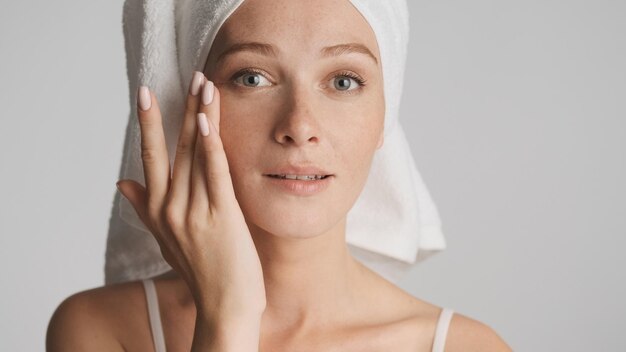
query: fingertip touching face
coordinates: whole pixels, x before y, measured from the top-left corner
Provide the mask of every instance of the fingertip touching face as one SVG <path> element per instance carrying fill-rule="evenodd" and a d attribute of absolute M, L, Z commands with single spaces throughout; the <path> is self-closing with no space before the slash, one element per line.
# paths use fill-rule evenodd
<path fill-rule="evenodd" d="M 226 21 L 217 34 L 206 63 L 205 74 L 220 89 L 221 101 L 220 133 L 228 159 L 236 196 L 248 222 L 274 235 L 286 237 L 309 237 L 328 232 L 343 220 L 365 185 L 374 153 L 382 145 L 385 109 L 382 69 L 376 37 L 368 22 L 348 0 L 246 0 Z M 323 181 L 327 186 L 321 191 L 304 195 L 288 191 L 281 185 L 291 181 L 275 179 L 266 174 L 278 174 L 279 167 L 294 166 L 316 166 L 332 175 Z"/>

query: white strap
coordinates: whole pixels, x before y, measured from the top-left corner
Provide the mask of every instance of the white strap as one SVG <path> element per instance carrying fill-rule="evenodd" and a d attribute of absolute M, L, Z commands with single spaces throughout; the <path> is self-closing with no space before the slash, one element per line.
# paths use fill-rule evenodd
<path fill-rule="evenodd" d="M 436 329 L 435 334 L 433 345 L 432 352 L 444 352 L 444 348 L 445 344 L 450 321 L 454 312 L 452 309 L 444 307 L 441 312 L 438 321 Z"/>
<path fill-rule="evenodd" d="M 144 287 L 146 298 L 149 318 L 152 334 L 155 352 L 166 352 L 165 343 L 161 320 L 156 289 L 152 279 L 142 280 Z"/>

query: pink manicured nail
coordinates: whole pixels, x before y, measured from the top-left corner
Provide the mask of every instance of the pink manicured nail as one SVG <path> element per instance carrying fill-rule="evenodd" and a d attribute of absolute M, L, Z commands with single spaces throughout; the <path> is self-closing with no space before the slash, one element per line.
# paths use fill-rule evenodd
<path fill-rule="evenodd" d="M 203 91 L 202 97 L 202 101 L 204 105 L 208 105 L 212 102 L 214 93 L 214 85 L 212 81 L 207 81 L 204 86 Z"/>
<path fill-rule="evenodd" d="M 198 124 L 200 131 L 203 136 L 208 136 L 209 134 L 209 127 L 207 118 L 206 114 L 202 113 L 198 113 L 197 116 Z"/>
<path fill-rule="evenodd" d="M 202 72 L 196 71 L 195 70 L 190 84 L 189 91 L 192 96 L 196 96 L 199 92 L 201 87 L 204 80 L 204 76 Z"/>
<path fill-rule="evenodd" d="M 151 107 L 151 98 L 149 89 L 145 86 L 141 86 L 139 90 L 139 105 L 141 109 L 141 110 L 146 111 L 150 109 Z"/>

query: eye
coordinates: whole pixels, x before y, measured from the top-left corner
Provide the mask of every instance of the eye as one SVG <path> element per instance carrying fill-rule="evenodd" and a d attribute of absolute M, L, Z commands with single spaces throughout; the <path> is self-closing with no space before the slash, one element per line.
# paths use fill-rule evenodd
<path fill-rule="evenodd" d="M 333 77 L 334 82 L 333 84 L 336 89 L 347 94 L 354 94 L 354 91 L 360 90 L 364 86 L 366 85 L 366 80 L 359 76 L 351 72 L 341 72 L 341 73 Z"/>
<path fill-rule="evenodd" d="M 256 87 L 263 86 L 259 84 L 264 80 L 268 83 L 269 82 L 264 76 L 262 71 L 255 69 L 251 68 L 247 68 L 240 71 L 233 76 L 232 80 L 238 84 L 248 87 Z M 266 86 L 272 84 L 266 84 Z"/>
<path fill-rule="evenodd" d="M 354 94 L 360 90 L 366 85 L 366 80 L 353 72 L 345 71 L 337 74 L 332 79 L 334 88 L 344 94 Z M 264 80 L 268 83 L 264 85 L 268 86 L 272 84 L 267 80 L 263 71 L 253 68 L 247 68 L 238 72 L 230 79 L 236 83 L 236 84 L 251 88 L 264 86 L 260 83 Z"/>

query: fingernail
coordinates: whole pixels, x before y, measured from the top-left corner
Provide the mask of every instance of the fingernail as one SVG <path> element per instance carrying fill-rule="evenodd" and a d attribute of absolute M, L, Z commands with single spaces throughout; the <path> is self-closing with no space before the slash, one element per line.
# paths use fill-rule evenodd
<path fill-rule="evenodd" d="M 120 181 L 116 182 L 116 186 L 119 191 L 120 189 L 119 182 Z"/>
<path fill-rule="evenodd" d="M 198 95 L 204 79 L 204 77 L 203 73 L 195 70 L 190 84 L 189 91 L 192 96 L 194 96 Z"/>
<path fill-rule="evenodd" d="M 206 114 L 202 113 L 198 113 L 197 116 L 198 124 L 200 131 L 203 136 L 208 136 L 209 134 L 209 129 L 208 120 Z"/>
<path fill-rule="evenodd" d="M 149 89 L 145 86 L 141 86 L 139 89 L 139 105 L 141 109 L 141 110 L 146 111 L 150 109 L 151 107 L 151 98 Z"/>
<path fill-rule="evenodd" d="M 212 81 L 207 81 L 204 86 L 203 88 L 202 101 L 204 105 L 208 105 L 212 102 L 214 93 L 214 85 Z"/>

